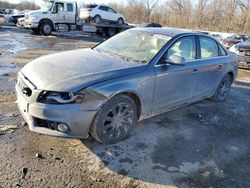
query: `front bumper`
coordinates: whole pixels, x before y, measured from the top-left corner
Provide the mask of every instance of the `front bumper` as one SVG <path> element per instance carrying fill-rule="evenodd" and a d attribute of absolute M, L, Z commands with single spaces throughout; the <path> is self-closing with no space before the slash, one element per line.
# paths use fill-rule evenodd
<path fill-rule="evenodd" d="M 238 56 L 239 60 L 239 67 L 248 68 L 250 68 L 250 56 L 244 56 L 240 55 Z"/>
<path fill-rule="evenodd" d="M 37 22 L 32 21 L 28 20 L 25 20 L 23 26 L 24 24 L 24 28 L 30 29 L 34 28 L 38 28 L 39 23 Z"/>
<path fill-rule="evenodd" d="M 34 90 L 30 100 L 25 96 L 23 95 L 21 90 L 19 84 L 16 85 L 17 100 L 16 102 L 18 106 L 20 112 L 28 124 L 30 130 L 35 132 L 44 134 L 52 136 L 70 138 L 87 138 L 89 135 L 89 129 L 96 113 L 96 111 L 87 111 L 81 109 L 81 105 L 77 104 L 68 104 L 60 105 L 44 104 L 36 102 L 36 97 L 40 91 Z M 63 133 L 56 129 L 51 129 L 51 127 L 45 127 L 40 125 L 39 123 L 41 120 L 47 122 L 63 123 L 67 125 L 69 129 L 68 133 Z"/>

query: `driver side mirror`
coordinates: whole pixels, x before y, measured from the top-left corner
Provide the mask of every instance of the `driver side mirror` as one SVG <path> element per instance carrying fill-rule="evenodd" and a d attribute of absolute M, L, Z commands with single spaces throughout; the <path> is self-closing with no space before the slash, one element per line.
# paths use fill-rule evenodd
<path fill-rule="evenodd" d="M 164 59 L 164 63 L 172 65 L 177 65 L 182 66 L 186 65 L 186 61 L 184 57 L 176 55 L 174 55 L 170 56 L 168 59 Z"/>

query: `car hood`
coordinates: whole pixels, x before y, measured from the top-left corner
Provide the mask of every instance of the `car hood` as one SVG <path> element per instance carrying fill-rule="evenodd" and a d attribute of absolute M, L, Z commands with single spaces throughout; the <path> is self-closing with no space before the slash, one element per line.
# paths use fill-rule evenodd
<path fill-rule="evenodd" d="M 243 42 L 237 45 L 238 50 L 239 49 L 249 49 L 250 51 L 250 42 Z"/>
<path fill-rule="evenodd" d="M 44 11 L 40 9 L 40 10 L 29 11 L 24 14 L 27 14 L 31 16 L 35 16 L 43 14 L 47 14 L 51 12 L 48 11 Z"/>
<path fill-rule="evenodd" d="M 55 91 L 61 91 L 76 92 L 80 90 L 96 83 L 115 78 L 128 75 L 137 73 L 145 69 L 146 65 L 138 63 L 131 61 L 126 61 L 116 57 L 101 53 L 95 50 L 89 48 L 87 49 L 81 49 L 69 51 L 41 57 L 31 62 L 21 69 L 21 73 L 31 82 L 35 85 L 37 89 Z"/>

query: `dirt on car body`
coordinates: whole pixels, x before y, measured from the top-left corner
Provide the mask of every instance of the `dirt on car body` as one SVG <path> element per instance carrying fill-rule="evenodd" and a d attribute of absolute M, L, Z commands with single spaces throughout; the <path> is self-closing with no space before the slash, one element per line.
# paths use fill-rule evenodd
<path fill-rule="evenodd" d="M 129 138 L 122 142 L 111 145 L 103 145 L 96 142 L 91 137 L 86 140 L 81 140 L 57 138 L 30 132 L 23 122 L 15 104 L 15 95 L 14 88 L 17 71 L 28 62 L 40 56 L 60 51 L 92 46 L 104 39 L 87 35 L 76 35 L 72 32 L 70 37 L 57 33 L 49 38 L 33 35 L 26 31 L 6 27 L 0 30 L 0 66 L 15 66 L 15 68 L 0 75 L 0 134 L 0 170 L 0 187 L 172 187 L 250 187 L 249 175 L 250 171 L 250 123 L 249 119 L 250 109 L 250 71 L 240 70 L 236 81 L 233 85 L 228 101 L 218 104 L 208 99 L 143 121 L 133 130 Z M 15 51 L 19 44 L 7 42 L 18 40 L 25 44 L 25 49 Z"/>

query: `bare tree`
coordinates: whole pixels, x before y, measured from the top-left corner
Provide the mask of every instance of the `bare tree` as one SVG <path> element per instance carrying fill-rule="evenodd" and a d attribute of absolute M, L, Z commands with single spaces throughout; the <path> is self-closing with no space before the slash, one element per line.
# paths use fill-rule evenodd
<path fill-rule="evenodd" d="M 146 15 L 146 22 L 150 22 L 151 21 L 151 17 L 152 13 L 157 6 L 158 4 L 158 0 L 145 0 L 143 1 L 144 7 L 143 5 Z"/>

